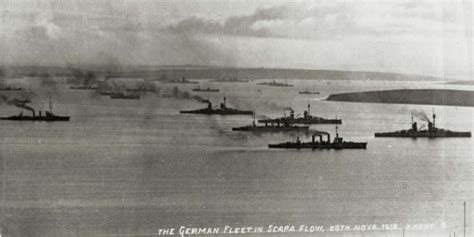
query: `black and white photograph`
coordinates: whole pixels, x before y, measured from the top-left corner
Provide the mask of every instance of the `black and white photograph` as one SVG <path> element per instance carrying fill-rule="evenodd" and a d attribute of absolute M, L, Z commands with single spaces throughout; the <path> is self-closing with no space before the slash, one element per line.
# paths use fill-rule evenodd
<path fill-rule="evenodd" d="M 474 141 L 472 134 L 474 123 L 473 2 L 468 0 L 92 0 L 0 0 L 0 237 L 67 237 L 71 236 L 126 237 L 161 236 L 194 237 L 234 236 L 325 237 L 465 237 L 474 236 Z"/>

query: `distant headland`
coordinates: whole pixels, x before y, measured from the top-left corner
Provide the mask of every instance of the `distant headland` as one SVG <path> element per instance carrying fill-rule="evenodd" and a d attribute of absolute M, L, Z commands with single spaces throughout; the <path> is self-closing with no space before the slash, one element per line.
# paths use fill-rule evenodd
<path fill-rule="evenodd" d="M 258 67 L 252 68 L 226 67 L 211 66 L 189 65 L 141 66 L 107 65 L 71 65 L 62 67 L 56 66 L 8 66 L 0 67 L 0 71 L 4 71 L 5 76 L 10 77 L 33 76 L 73 76 L 80 72 L 83 74 L 90 73 L 98 77 L 104 76 L 111 77 L 123 77 L 132 78 L 136 77 L 153 80 L 167 80 L 185 77 L 191 79 L 220 79 L 228 77 L 242 79 L 291 79 L 336 80 L 376 80 L 399 81 L 442 81 L 447 79 L 437 77 L 422 75 L 385 72 L 355 71 L 309 69 L 275 68 Z"/>
<path fill-rule="evenodd" d="M 407 104 L 437 105 L 456 106 L 474 106 L 474 91 L 453 90 L 435 89 L 402 89 L 400 90 L 394 90 L 372 91 L 336 94 L 332 94 L 326 99 L 329 101 L 362 102 L 367 103 L 384 103 Z"/>

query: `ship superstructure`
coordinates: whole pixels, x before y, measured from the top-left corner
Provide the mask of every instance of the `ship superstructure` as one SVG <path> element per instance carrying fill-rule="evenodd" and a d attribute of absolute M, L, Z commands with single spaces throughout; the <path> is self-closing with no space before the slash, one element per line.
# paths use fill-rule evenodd
<path fill-rule="evenodd" d="M 211 87 L 203 88 L 198 87 L 193 89 L 192 90 L 192 91 L 197 92 L 219 92 L 219 89 L 209 88 Z"/>
<path fill-rule="evenodd" d="M 306 89 L 302 91 L 299 91 L 299 94 L 320 94 L 320 92 L 307 89 Z"/>
<path fill-rule="evenodd" d="M 161 82 L 163 83 L 172 83 L 187 84 L 198 84 L 199 82 L 187 80 L 184 75 L 181 79 L 175 80 L 169 80 Z"/>
<path fill-rule="evenodd" d="M 249 80 L 241 79 L 236 78 L 238 77 L 233 76 L 231 77 L 223 77 L 220 79 L 213 80 L 213 82 L 219 82 L 236 83 L 244 83 L 249 82 Z"/>
<path fill-rule="evenodd" d="M 252 115 L 255 113 L 252 111 L 240 110 L 227 107 L 226 102 L 226 97 L 224 97 L 223 104 L 222 102 L 218 108 L 213 108 L 212 104 L 209 100 L 205 101 L 209 105 L 205 108 L 196 110 L 180 111 L 180 113 L 185 114 L 194 114 L 221 115 Z"/>
<path fill-rule="evenodd" d="M 267 82 L 257 83 L 257 85 L 265 85 L 269 86 L 282 87 L 292 87 L 294 86 L 285 82 L 283 82 L 285 83 L 277 82 L 274 80 L 270 82 Z"/>
<path fill-rule="evenodd" d="M 300 140 L 299 136 L 296 137 L 296 141 L 291 141 L 282 143 L 274 144 L 269 144 L 268 147 L 271 148 L 294 149 L 366 149 L 367 145 L 367 142 L 358 142 L 344 141 L 342 137 L 340 137 L 337 131 L 337 125 L 336 128 L 336 135 L 333 141 L 331 143 L 331 137 L 329 133 L 325 132 L 319 132 L 312 135 L 311 141 L 305 142 Z M 327 135 L 327 140 L 323 140 L 323 135 Z M 320 137 L 317 141 L 316 136 Z"/>
<path fill-rule="evenodd" d="M 289 110 L 290 110 L 290 114 L 291 115 L 273 119 L 266 119 L 258 120 L 259 123 L 266 123 L 264 124 L 273 123 L 279 123 L 284 124 L 282 123 L 295 124 L 342 124 L 342 119 L 328 119 L 311 115 L 310 111 L 311 107 L 311 106 L 308 102 L 308 105 L 307 110 L 303 112 L 303 117 L 299 117 L 295 116 L 294 111 L 291 107 Z"/>
<path fill-rule="evenodd" d="M 309 126 L 291 125 L 287 123 L 281 123 L 283 124 L 277 123 L 279 122 L 275 123 L 265 124 L 264 126 L 260 126 L 256 125 L 255 121 L 253 121 L 252 124 L 245 126 L 232 128 L 233 131 L 240 131 L 261 132 L 275 132 L 302 131 L 307 131 L 309 128 Z"/>

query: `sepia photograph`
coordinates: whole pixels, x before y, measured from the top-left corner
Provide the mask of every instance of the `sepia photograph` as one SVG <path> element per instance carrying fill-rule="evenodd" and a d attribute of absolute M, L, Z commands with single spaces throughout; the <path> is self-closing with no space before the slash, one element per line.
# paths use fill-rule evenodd
<path fill-rule="evenodd" d="M 0 0 L 0 237 L 67 237 L 71 236 L 126 237 L 160 236 L 195 237 L 233 236 L 326 237 L 474 237 L 474 141 L 472 134 L 474 125 L 473 2 L 469 0 L 102 0 Z"/>

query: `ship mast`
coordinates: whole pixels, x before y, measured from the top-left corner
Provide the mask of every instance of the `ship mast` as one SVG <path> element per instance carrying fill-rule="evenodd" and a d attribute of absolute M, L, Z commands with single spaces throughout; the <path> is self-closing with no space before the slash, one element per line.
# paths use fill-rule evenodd
<path fill-rule="evenodd" d="M 51 97 L 49 97 L 49 110 L 52 114 L 52 106 Z"/>
<path fill-rule="evenodd" d="M 310 107 L 309 98 L 308 101 L 308 117 L 310 114 Z"/>

